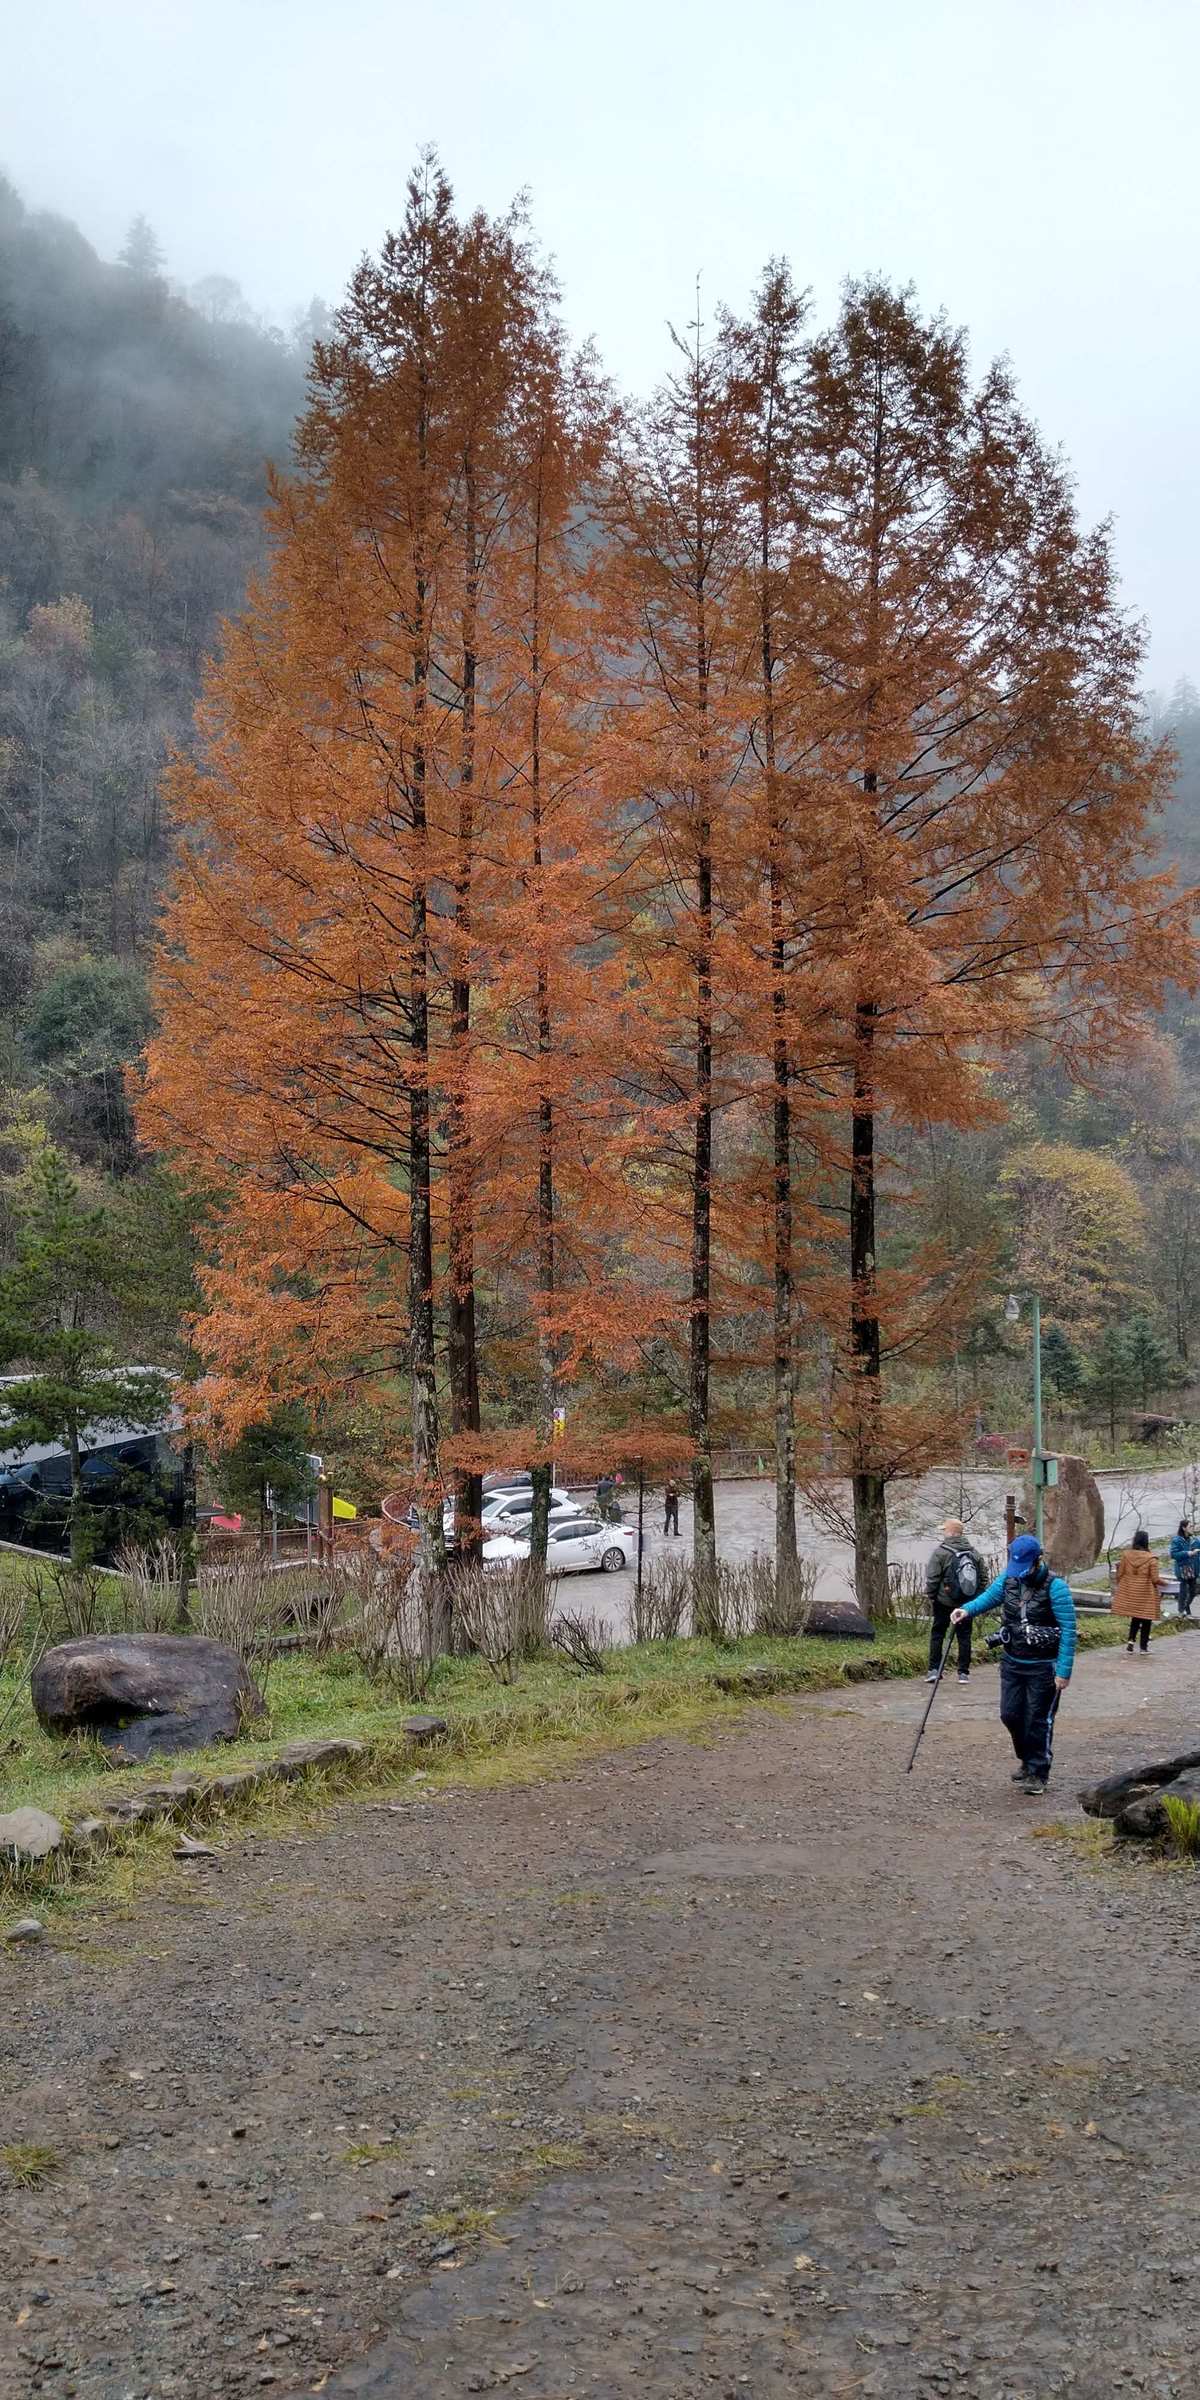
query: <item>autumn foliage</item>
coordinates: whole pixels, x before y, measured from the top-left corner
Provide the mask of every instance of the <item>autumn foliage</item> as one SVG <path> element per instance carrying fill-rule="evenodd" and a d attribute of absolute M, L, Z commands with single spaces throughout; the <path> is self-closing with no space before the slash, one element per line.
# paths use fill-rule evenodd
<path fill-rule="evenodd" d="M 620 1436 L 620 1395 L 651 1390 L 665 1456 L 690 1459 L 700 1577 L 715 1563 L 712 1453 L 735 1428 L 775 1460 L 779 1574 L 795 1565 L 794 1485 L 831 1460 L 850 1475 L 860 1594 L 877 1600 L 886 1571 L 885 1487 L 942 1439 L 941 1419 L 888 1376 L 904 1359 L 933 1353 L 980 1262 L 894 1239 L 904 1199 L 888 1146 L 897 1127 L 980 1122 L 998 1104 L 986 1067 L 1014 1043 L 1046 1038 L 1074 1059 L 1119 1053 L 1160 993 L 1179 902 L 1151 862 L 1164 760 L 1140 739 L 1137 636 L 1118 608 L 1106 536 L 1079 529 L 1066 472 L 1023 414 L 1004 370 L 971 380 L 963 337 L 884 286 L 850 287 L 833 331 L 813 333 L 785 266 L 769 267 L 747 318 L 681 330 L 661 389 L 644 408 L 615 407 L 590 361 L 569 356 L 551 282 L 520 219 L 461 218 L 433 161 L 412 178 L 403 227 L 359 273 L 315 367 L 293 475 L 274 487 L 271 566 L 210 674 L 196 756 L 171 777 L 182 861 L 162 940 L 143 1128 L 219 1197 L 201 1321 L 201 1410 L 228 1435 L 285 1392 L 316 1401 L 373 1388 L 406 1432 L 429 1569 L 439 1567 L 443 1483 L 473 1515 L 484 1465 L 520 1457 L 547 1487 L 557 1411 L 598 1454 Z"/>

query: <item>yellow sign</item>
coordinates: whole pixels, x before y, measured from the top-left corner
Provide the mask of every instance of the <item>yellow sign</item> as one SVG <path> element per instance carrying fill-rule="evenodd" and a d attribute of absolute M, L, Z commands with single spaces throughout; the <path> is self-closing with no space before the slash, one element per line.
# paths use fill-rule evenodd
<path fill-rule="evenodd" d="M 346 1500 L 335 1495 L 333 1500 L 332 1511 L 335 1520 L 354 1520 L 357 1516 L 357 1510 L 355 1506 Z"/>

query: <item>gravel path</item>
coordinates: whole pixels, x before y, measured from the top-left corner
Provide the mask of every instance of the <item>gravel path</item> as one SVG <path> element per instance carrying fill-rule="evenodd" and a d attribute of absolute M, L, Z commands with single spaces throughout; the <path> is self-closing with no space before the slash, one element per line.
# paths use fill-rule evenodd
<path fill-rule="evenodd" d="M 1097 1869 L 1065 1844 L 1033 1838 L 1038 1815 L 1071 1814 L 1083 1778 L 1196 1736 L 1200 1638 L 1161 1642 L 1147 1662 L 1085 1656 L 1060 1723 L 1059 1810 L 1016 1795 L 996 1718 L 996 1674 L 939 1696 L 932 1729 L 911 1779 L 903 1773 L 923 1686 L 887 1685 L 752 1712 L 704 1745 L 667 1741 L 590 1764 L 562 1781 L 428 1799 L 407 1783 L 388 1807 L 348 1806 L 287 1841 L 227 1835 L 212 1865 L 179 1867 L 179 1886 L 128 1914 L 95 1910 L 43 1948 L 0 1962 L 0 2142 L 40 2141 L 59 2153 L 60 2169 L 35 2193 L 1 2193 L 0 2393 L 75 2395 L 75 2400 L 214 2400 L 215 2395 L 972 2395 L 1007 2400 L 1196 2391 L 1199 2289 L 1195 1884 L 1142 1863 Z"/>

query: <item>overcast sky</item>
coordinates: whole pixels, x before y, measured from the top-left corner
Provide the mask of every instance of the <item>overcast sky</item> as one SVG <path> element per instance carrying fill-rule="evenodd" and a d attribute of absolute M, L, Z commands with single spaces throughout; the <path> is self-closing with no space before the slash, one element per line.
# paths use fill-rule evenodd
<path fill-rule="evenodd" d="M 1200 329 L 1197 300 L 1200 7 L 1195 0 L 716 0 L 460 0 L 453 10 L 401 0 L 62 0 L 20 13 L 7 1 L 0 100 L 0 159 L 29 202 L 72 215 L 103 254 L 113 256 L 135 211 L 146 211 L 181 282 L 218 270 L 237 277 L 255 307 L 283 322 L 315 293 L 335 300 L 356 260 L 401 214 L 405 173 L 420 143 L 435 141 L 462 202 L 498 208 L 527 186 L 537 228 L 560 268 L 572 330 L 595 336 L 607 364 L 628 387 L 651 383 L 665 362 L 666 317 L 687 320 L 699 269 L 707 302 L 743 303 L 767 255 L 783 251 L 826 312 L 845 274 L 880 268 L 969 326 L 977 359 L 1006 350 L 1030 407 L 1074 462 L 1087 515 L 1113 514 L 1128 599 L 1151 623 L 1153 681 L 1200 673 L 1200 484 L 1195 455 Z"/>

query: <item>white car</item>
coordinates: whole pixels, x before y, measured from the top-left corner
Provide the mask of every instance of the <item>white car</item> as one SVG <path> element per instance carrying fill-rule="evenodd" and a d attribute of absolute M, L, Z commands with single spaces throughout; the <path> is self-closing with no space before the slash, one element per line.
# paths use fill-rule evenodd
<path fill-rule="evenodd" d="M 630 1566 L 636 1556 L 637 1535 L 632 1528 L 575 1513 L 550 1525 L 547 1549 L 547 1571 L 555 1575 L 570 1572 L 617 1572 Z M 502 1566 L 530 1557 L 530 1544 L 527 1538 L 502 1535 L 484 1541 L 484 1559 L 486 1566 Z"/>
<path fill-rule="evenodd" d="M 485 1535 L 490 1528 L 507 1531 L 518 1530 L 531 1519 L 533 1503 L 532 1492 L 527 1488 L 504 1488 L 485 1494 L 481 1512 L 481 1522 Z M 550 1493 L 551 1515 L 578 1510 L 578 1504 L 571 1502 L 568 1493 L 562 1487 L 552 1487 Z M 454 1533 L 456 1520 L 456 1503 L 448 1498 L 443 1507 L 443 1526 L 447 1539 Z"/>
<path fill-rule="evenodd" d="M 482 1524 L 485 1534 L 491 1528 L 501 1531 L 519 1533 L 528 1529 L 532 1519 L 533 1497 L 529 1491 L 513 1494 L 498 1494 L 485 1501 L 482 1512 Z M 552 1487 L 549 1496 L 549 1513 L 552 1522 L 568 1515 L 579 1515 L 579 1506 L 562 1487 Z"/>

